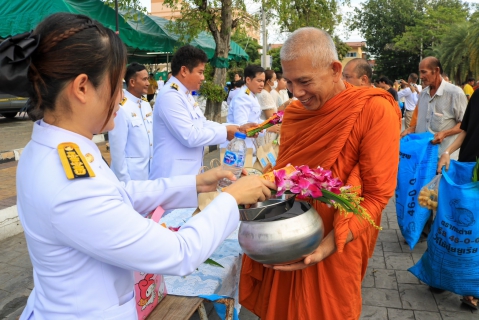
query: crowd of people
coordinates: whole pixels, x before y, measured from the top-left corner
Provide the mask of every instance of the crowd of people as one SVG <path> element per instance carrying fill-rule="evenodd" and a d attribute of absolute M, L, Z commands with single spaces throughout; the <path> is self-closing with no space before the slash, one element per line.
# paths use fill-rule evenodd
<path fill-rule="evenodd" d="M 227 187 L 202 213 L 191 218 L 176 234 L 145 217 L 159 205 L 166 209 L 197 206 L 197 193 L 215 191 L 219 179 L 237 180 L 232 174 L 219 168 L 199 175 L 205 146 L 224 143 L 280 110 L 286 110 L 282 124 L 269 128 L 268 132 L 282 135 L 276 169 L 290 164 L 329 169 L 347 185 L 358 186 L 363 205 L 376 224 L 380 225 L 382 212 L 395 190 L 399 159 L 399 140 L 407 134 L 429 131 L 435 135 L 433 143 L 440 144 L 439 166 L 446 165 L 460 147 L 459 161 L 470 161 L 479 154 L 476 120 L 479 98 L 471 92 L 468 105 L 465 91 L 445 81 L 440 61 L 433 57 L 424 58 L 419 65 L 419 77 L 412 72 L 406 81 L 393 83 L 385 76 L 373 83 L 371 66 L 364 59 L 354 59 L 343 68 L 330 35 L 324 31 L 308 27 L 295 30 L 285 42 L 280 53 L 283 74 L 251 64 L 235 77 L 234 88 L 229 92 L 227 123 L 218 123 L 206 119 L 191 93 L 201 87 L 208 58 L 202 50 L 188 45 L 178 48 L 171 61 L 171 74 L 161 88 L 154 84 L 144 65 L 131 63 L 126 67 L 126 49 L 117 34 L 85 16 L 59 12 L 47 18 L 31 33 L 6 40 L 1 46 L 36 43 L 15 68 L 0 70 L 26 79 L 25 93 L 32 99 L 34 107 L 28 112 L 35 121 L 32 137 L 18 165 L 17 181 L 18 209 L 33 266 L 35 286 L 20 319 L 136 319 L 133 294 L 133 271 L 138 270 L 156 274 L 185 275 L 194 271 L 239 224 L 238 204 L 253 204 L 270 197 L 275 184 L 254 176 L 244 177 Z M 264 320 L 283 319 L 359 319 L 361 312 L 361 286 L 379 231 L 353 215 L 341 215 L 325 204 L 313 202 L 324 223 L 325 236 L 317 249 L 301 261 L 288 265 L 263 265 L 244 255 L 239 286 L 240 303 Z M 109 131 L 111 167 L 102 159 L 99 148 L 91 141 L 93 134 Z M 399 106 L 401 98 L 404 102 L 405 130 L 398 128 L 402 116 Z M 159 88 L 153 108 L 148 102 Z M 128 88 L 122 90 L 123 78 Z M 250 138 L 247 146 L 254 148 Z"/>

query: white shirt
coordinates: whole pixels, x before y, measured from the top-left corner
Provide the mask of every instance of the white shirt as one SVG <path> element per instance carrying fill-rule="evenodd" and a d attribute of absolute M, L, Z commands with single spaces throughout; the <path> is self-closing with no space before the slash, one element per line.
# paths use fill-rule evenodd
<path fill-rule="evenodd" d="M 149 219 L 143 218 L 140 214 L 149 212 L 161 204 L 166 209 L 197 206 L 197 198 L 195 176 L 188 176 L 150 181 L 138 181 L 120 182 L 102 159 L 100 151 L 92 141 L 78 134 L 39 121 L 34 124 L 32 139 L 25 148 L 18 165 L 17 180 L 18 213 L 23 227 L 32 264 L 35 285 L 20 319 L 53 320 L 88 319 L 137 320 L 133 274 L 134 270 L 156 274 L 175 275 L 185 275 L 193 272 L 238 225 L 239 215 L 236 202 L 230 194 L 222 193 L 199 215 L 192 218 L 176 234 Z M 89 165 L 96 176 L 68 180 L 56 147 L 63 142 L 72 142 L 78 145 L 82 154 L 94 159 Z"/>
<path fill-rule="evenodd" d="M 228 109 L 227 122 L 236 124 L 241 125 L 248 123 L 261 123 L 260 118 L 261 111 L 261 107 L 256 96 L 250 91 L 245 84 L 234 98 L 231 103 Z"/>
<path fill-rule="evenodd" d="M 231 102 L 234 97 L 241 91 L 241 88 L 235 88 L 231 90 L 230 91 L 227 98 L 227 102 L 228 106 L 231 105 Z"/>
<path fill-rule="evenodd" d="M 261 113 L 261 118 L 262 120 L 266 120 L 267 118 L 264 113 L 265 110 L 272 110 L 277 113 L 277 108 L 276 103 L 271 94 L 267 91 L 263 89 L 261 92 L 256 95 L 256 96 L 261 107 L 262 112 Z"/>
<path fill-rule="evenodd" d="M 171 77 L 165 86 L 161 89 L 154 106 L 154 153 L 150 179 L 188 174 L 197 174 L 202 165 L 205 146 L 224 143 L 227 139 L 227 130 L 225 126 L 206 119 L 188 89 L 176 77 Z"/>
<path fill-rule="evenodd" d="M 111 158 L 111 168 L 119 180 L 126 182 L 133 180 L 148 180 L 149 174 L 151 167 L 151 161 L 153 154 L 153 114 L 150 104 L 146 101 L 136 97 L 125 90 L 124 95 L 126 100 L 122 101 L 122 105 L 115 118 L 115 128 L 108 133 L 109 139 Z"/>
<path fill-rule="evenodd" d="M 281 96 L 275 89 L 271 90 L 270 94 L 275 102 L 276 103 L 276 107 L 279 108 L 283 103 L 289 99 L 289 98 L 283 101 L 283 100 Z"/>
<path fill-rule="evenodd" d="M 284 103 L 285 102 L 288 100 L 289 100 L 289 96 L 287 90 L 285 89 L 283 89 L 279 91 L 279 93 Z"/>
<path fill-rule="evenodd" d="M 409 111 L 414 111 L 415 108 L 418 100 L 418 96 L 417 92 L 412 92 L 410 88 L 407 87 L 398 91 L 398 99 L 400 99 L 404 98 L 405 106 L 406 110 Z"/>
<path fill-rule="evenodd" d="M 415 132 L 420 133 L 428 131 L 434 134 L 438 132 L 453 128 L 457 123 L 461 122 L 464 115 L 467 104 L 467 100 L 461 88 L 442 80 L 440 85 L 433 97 L 430 96 L 430 88 L 427 87 L 420 93 L 418 103 L 418 111 L 417 122 Z M 453 143 L 458 134 L 446 137 L 440 145 L 439 156 Z M 457 159 L 458 150 L 451 155 L 451 159 Z"/>

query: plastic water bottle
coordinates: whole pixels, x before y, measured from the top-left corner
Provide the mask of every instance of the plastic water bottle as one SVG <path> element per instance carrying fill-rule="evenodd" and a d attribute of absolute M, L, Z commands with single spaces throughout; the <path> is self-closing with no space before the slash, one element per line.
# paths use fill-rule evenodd
<path fill-rule="evenodd" d="M 236 132 L 235 137 L 227 146 L 226 150 L 222 164 L 222 169 L 224 170 L 231 171 L 238 179 L 241 175 L 244 165 L 247 146 L 245 140 L 246 138 L 246 134 L 240 132 Z M 220 191 L 234 182 L 230 180 L 225 178 L 219 181 L 217 187 L 218 191 Z"/>

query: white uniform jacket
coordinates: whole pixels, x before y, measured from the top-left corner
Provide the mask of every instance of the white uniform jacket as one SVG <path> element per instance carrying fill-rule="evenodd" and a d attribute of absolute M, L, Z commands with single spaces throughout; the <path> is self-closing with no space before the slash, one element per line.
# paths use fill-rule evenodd
<path fill-rule="evenodd" d="M 251 92 L 246 85 L 239 89 L 235 90 L 240 90 L 235 96 L 232 101 L 228 109 L 227 122 L 236 124 L 241 125 L 248 123 L 261 123 L 260 119 L 261 111 L 261 107 L 254 93 Z"/>
<path fill-rule="evenodd" d="M 175 77 L 171 77 L 162 89 L 157 97 L 154 108 L 154 155 L 150 175 L 150 179 L 188 174 L 197 174 L 202 165 L 205 146 L 224 143 L 227 139 L 227 130 L 225 126 L 206 119 L 188 89 Z"/>
<path fill-rule="evenodd" d="M 230 194 L 222 193 L 200 214 L 193 217 L 176 233 L 140 215 L 161 205 L 166 209 L 197 206 L 196 176 L 184 176 L 168 179 L 120 182 L 102 159 L 100 151 L 92 141 L 75 133 L 39 121 L 34 124 L 32 139 L 25 148 L 18 166 L 17 177 L 18 212 L 24 231 L 33 268 L 34 286 L 20 319 L 41 319 L 56 320 L 85 319 L 136 320 L 133 271 L 170 275 L 187 275 L 210 256 L 216 247 L 239 225 L 239 215 L 236 202 Z M 56 147 L 65 142 L 75 143 L 88 160 L 95 177 L 85 177 L 68 180 Z"/>
<path fill-rule="evenodd" d="M 151 164 L 151 159 L 153 155 L 153 114 L 150 104 L 146 101 L 136 97 L 125 90 L 125 100 L 122 101 L 122 105 L 115 118 L 115 126 L 113 130 L 109 132 L 109 138 L 111 158 L 111 166 L 112 170 L 120 180 L 126 182 L 132 180 L 148 180 Z"/>

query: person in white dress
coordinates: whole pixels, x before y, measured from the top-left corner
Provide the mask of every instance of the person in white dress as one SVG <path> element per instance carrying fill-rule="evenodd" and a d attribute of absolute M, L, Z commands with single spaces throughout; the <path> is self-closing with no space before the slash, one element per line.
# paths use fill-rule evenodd
<path fill-rule="evenodd" d="M 178 49 L 172 59 L 171 64 L 173 76 L 161 90 L 156 100 L 153 113 L 154 151 L 152 166 L 150 173 L 150 179 L 165 178 L 187 174 L 197 174 L 202 166 L 205 146 L 222 144 L 234 138 L 234 133 L 240 130 L 245 131 L 248 125 L 240 127 L 236 125 L 228 124 L 223 125 L 206 119 L 191 93 L 200 89 L 200 85 L 204 80 L 204 74 L 205 63 L 209 60 L 203 50 L 187 45 Z"/>
<path fill-rule="evenodd" d="M 125 81 L 127 84 L 127 89 L 124 93 L 124 97 L 121 102 L 121 106 L 115 118 L 115 127 L 108 133 L 111 158 L 111 168 L 120 181 L 127 182 L 131 180 L 148 180 L 153 154 L 153 113 L 150 105 L 144 97 L 148 89 L 149 84 L 148 77 L 148 73 L 144 65 L 136 63 L 132 63 L 127 66 L 125 77 Z"/>
<path fill-rule="evenodd" d="M 239 80 L 234 82 L 233 83 L 233 89 L 228 93 L 227 102 L 228 106 L 231 105 L 231 102 L 236 95 L 236 94 L 240 92 L 241 87 L 245 85 L 245 83 L 243 80 Z"/>
<path fill-rule="evenodd" d="M 276 103 L 273 96 L 269 93 L 273 91 L 277 84 L 276 81 L 276 73 L 272 70 L 265 70 L 265 82 L 263 90 L 256 95 L 262 111 L 261 115 L 261 119 L 265 120 L 274 115 L 278 110 Z M 280 125 L 274 125 L 266 130 L 267 132 L 272 133 L 279 133 L 280 129 Z"/>
<path fill-rule="evenodd" d="M 92 140 L 93 135 L 113 128 L 120 106 L 122 79 L 127 59 L 127 50 L 118 35 L 86 16 L 67 13 L 57 13 L 48 17 L 38 25 L 33 33 L 25 33 L 5 40 L 0 46 L 0 59 L 14 58 L 9 66 L 2 65 L 0 72 L 1 83 L 20 84 L 16 93 L 31 98 L 33 109 L 29 109 L 29 115 L 38 120 L 33 127 L 32 139 L 25 148 L 18 165 L 17 180 L 18 214 L 23 227 L 33 269 L 34 286 L 25 308 L 20 316 L 21 320 L 57 320 L 82 319 L 138 320 L 135 303 L 133 270 L 156 274 L 185 275 L 195 270 L 238 225 L 239 219 L 238 204 L 252 203 L 268 198 L 273 185 L 257 177 L 243 177 L 225 189 L 202 213 L 191 218 L 178 232 L 174 233 L 149 219 L 143 218 L 140 214 L 151 211 L 160 205 L 166 208 L 197 206 L 197 192 L 215 191 L 218 179 L 225 177 L 236 179 L 231 173 L 220 170 L 211 170 L 204 174 L 146 181 L 120 182 L 102 158 L 100 150 Z"/>

